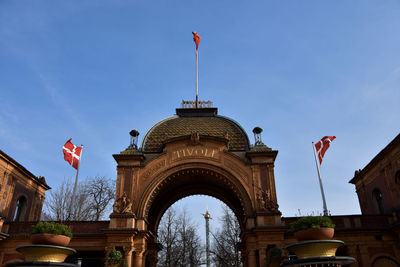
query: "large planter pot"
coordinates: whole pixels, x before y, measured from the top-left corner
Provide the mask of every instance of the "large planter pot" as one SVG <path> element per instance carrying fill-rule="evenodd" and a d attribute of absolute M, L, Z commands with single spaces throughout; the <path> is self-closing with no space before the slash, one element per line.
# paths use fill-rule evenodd
<path fill-rule="evenodd" d="M 29 266 L 33 265 L 38 266 L 60 266 L 53 263 L 62 263 L 68 256 L 76 253 L 76 250 L 66 247 L 62 246 L 46 245 L 24 245 L 26 246 L 17 247 L 16 250 L 24 255 L 26 263 L 19 266 Z M 38 263 L 39 262 L 45 262 L 41 264 L 34 264 L 34 262 Z M 77 265 L 72 265 L 75 266 Z"/>
<path fill-rule="evenodd" d="M 316 240 L 329 240 L 333 238 L 334 234 L 334 228 L 312 228 L 310 229 L 302 230 L 294 233 L 295 238 L 299 241 Z"/>
<path fill-rule="evenodd" d="M 298 259 L 317 258 L 330 257 L 334 257 L 336 254 L 336 250 L 341 246 L 343 246 L 344 242 L 337 240 L 314 240 L 310 241 L 303 241 L 286 246 L 286 248 L 290 254 L 294 253 Z M 321 266 L 319 263 L 314 265 L 310 264 L 300 265 L 303 266 L 317 266 L 315 265 Z M 295 266 L 301 266 L 299 265 L 292 265 Z M 327 266 L 329 265 L 322 265 Z"/>
<path fill-rule="evenodd" d="M 70 237 L 62 235 L 46 234 L 33 234 L 30 239 L 31 239 L 32 244 L 50 245 L 61 246 L 68 246 L 68 245 L 70 242 Z"/>
<path fill-rule="evenodd" d="M 123 260 L 108 260 L 106 264 L 107 267 L 118 267 L 123 266 Z"/>
<path fill-rule="evenodd" d="M 282 259 L 283 258 L 271 258 L 269 262 L 269 265 L 267 266 L 272 267 L 279 267 L 281 263 Z"/>

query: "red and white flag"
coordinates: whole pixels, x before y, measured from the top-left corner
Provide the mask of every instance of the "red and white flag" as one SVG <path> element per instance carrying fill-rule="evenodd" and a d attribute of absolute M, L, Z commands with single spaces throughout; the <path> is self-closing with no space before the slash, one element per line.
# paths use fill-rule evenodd
<path fill-rule="evenodd" d="M 65 161 L 66 161 L 74 168 L 78 170 L 79 162 L 81 158 L 82 147 L 76 146 L 71 143 L 72 138 L 70 138 L 65 144 L 63 147 L 63 152 Z"/>
<path fill-rule="evenodd" d="M 321 163 L 322 165 L 322 160 L 324 156 L 325 153 L 329 147 L 331 142 L 337 137 L 334 136 L 326 136 L 316 143 L 315 142 L 315 147 L 318 157 L 320 165 Z"/>
<path fill-rule="evenodd" d="M 193 39 L 196 45 L 196 50 L 197 52 L 198 48 L 200 41 L 200 36 L 196 33 L 198 32 L 192 32 L 193 36 Z"/>

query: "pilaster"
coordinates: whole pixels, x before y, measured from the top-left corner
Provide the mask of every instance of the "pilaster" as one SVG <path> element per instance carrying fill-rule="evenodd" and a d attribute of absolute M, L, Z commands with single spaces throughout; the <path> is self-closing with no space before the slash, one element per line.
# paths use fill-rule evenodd
<path fill-rule="evenodd" d="M 144 239 L 142 237 L 141 240 L 136 241 L 134 249 L 135 253 L 134 259 L 134 263 L 133 267 L 143 267 L 145 262 L 145 258 L 146 244 Z"/>
<path fill-rule="evenodd" d="M 132 267 L 132 254 L 133 250 L 132 246 L 128 245 L 129 246 L 125 246 L 123 247 L 124 253 L 124 258 L 126 263 L 126 267 Z"/>
<path fill-rule="evenodd" d="M 255 249 L 252 249 L 248 251 L 248 257 L 247 262 L 249 267 L 255 267 L 257 266 L 257 262 L 256 251 Z"/>

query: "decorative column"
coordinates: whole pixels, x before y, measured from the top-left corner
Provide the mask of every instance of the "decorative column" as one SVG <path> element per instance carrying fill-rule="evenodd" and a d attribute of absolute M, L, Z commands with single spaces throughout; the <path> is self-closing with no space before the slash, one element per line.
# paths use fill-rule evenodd
<path fill-rule="evenodd" d="M 146 241 L 142 235 L 141 237 L 137 237 L 139 238 L 135 240 L 135 245 L 134 249 L 135 253 L 134 259 L 134 263 L 133 267 L 143 267 L 145 262 L 145 260 L 144 262 L 145 257 L 144 253 L 146 252 Z"/>
<path fill-rule="evenodd" d="M 108 261 L 110 260 L 108 260 L 110 252 L 112 251 L 114 247 L 110 246 L 105 246 L 104 250 L 105 254 L 105 265 L 103 266 L 108 266 L 109 262 Z"/>
<path fill-rule="evenodd" d="M 252 249 L 248 251 L 248 267 L 256 267 L 257 262 L 256 255 L 256 250 Z"/>
<path fill-rule="evenodd" d="M 130 246 L 125 246 L 123 247 L 124 253 L 124 257 L 126 262 L 126 266 L 128 267 L 132 267 L 132 247 Z"/>
<path fill-rule="evenodd" d="M 143 267 L 143 262 L 144 256 L 143 258 L 144 251 L 135 251 L 134 262 L 134 263 L 133 267 Z M 128 267 L 130 267 L 129 265 Z"/>
<path fill-rule="evenodd" d="M 264 247 L 265 248 L 260 248 L 258 249 L 259 255 L 259 260 L 260 266 L 266 266 L 266 248 Z"/>
<path fill-rule="evenodd" d="M 242 260 L 243 267 L 248 267 L 248 255 L 242 252 L 241 257 L 241 262 Z"/>

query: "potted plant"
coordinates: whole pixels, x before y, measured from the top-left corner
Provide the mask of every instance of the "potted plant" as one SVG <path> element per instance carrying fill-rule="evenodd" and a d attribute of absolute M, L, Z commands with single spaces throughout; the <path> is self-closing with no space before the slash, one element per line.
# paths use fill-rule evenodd
<path fill-rule="evenodd" d="M 281 249 L 278 247 L 274 247 L 270 249 L 266 259 L 267 264 L 266 265 L 266 266 L 271 267 L 279 267 L 281 262 L 282 261 L 284 257 L 282 255 L 282 249 Z"/>
<path fill-rule="evenodd" d="M 107 266 L 123 266 L 124 261 L 123 258 L 122 253 L 114 248 L 110 251 L 110 252 L 107 259 Z"/>
<path fill-rule="evenodd" d="M 68 226 L 63 224 L 51 222 L 38 222 L 37 224 L 32 226 L 30 234 L 31 234 L 31 240 L 32 244 L 43 244 L 48 245 L 67 246 L 69 243 L 72 236 L 71 228 Z"/>
<path fill-rule="evenodd" d="M 291 224 L 291 228 L 294 233 L 295 237 L 298 241 L 311 240 L 327 240 L 332 239 L 334 233 L 334 229 L 335 225 L 329 217 L 323 216 L 307 216 L 299 219 L 295 222 Z"/>

